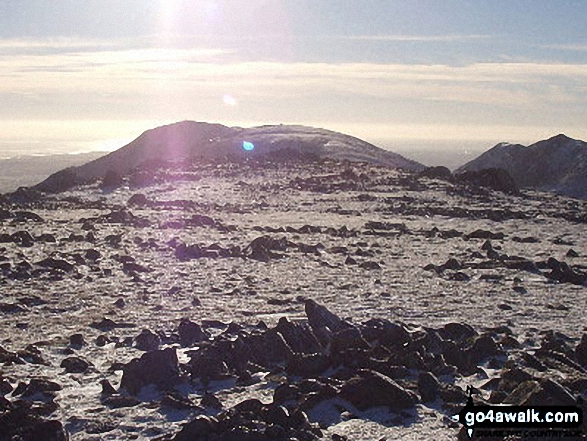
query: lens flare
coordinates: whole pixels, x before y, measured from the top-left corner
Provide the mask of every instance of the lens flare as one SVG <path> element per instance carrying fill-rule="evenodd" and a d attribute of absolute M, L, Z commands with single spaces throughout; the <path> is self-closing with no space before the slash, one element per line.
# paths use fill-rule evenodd
<path fill-rule="evenodd" d="M 224 104 L 231 106 L 235 106 L 237 105 L 237 101 L 236 98 L 231 95 L 227 94 L 224 94 L 222 98 Z"/>
<path fill-rule="evenodd" d="M 243 149 L 247 151 L 252 151 L 255 147 L 253 143 L 247 141 L 243 141 Z"/>

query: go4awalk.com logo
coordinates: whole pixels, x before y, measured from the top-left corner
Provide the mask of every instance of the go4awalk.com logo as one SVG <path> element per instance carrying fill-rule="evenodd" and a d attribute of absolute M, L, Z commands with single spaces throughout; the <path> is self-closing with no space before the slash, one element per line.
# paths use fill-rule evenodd
<path fill-rule="evenodd" d="M 543 406 L 475 405 L 472 396 L 472 389 L 468 387 L 468 400 L 465 406 L 453 419 L 466 427 L 469 438 L 478 429 L 500 429 L 504 430 L 527 429 L 577 429 L 582 423 L 583 417 L 581 408 L 573 406 Z"/>

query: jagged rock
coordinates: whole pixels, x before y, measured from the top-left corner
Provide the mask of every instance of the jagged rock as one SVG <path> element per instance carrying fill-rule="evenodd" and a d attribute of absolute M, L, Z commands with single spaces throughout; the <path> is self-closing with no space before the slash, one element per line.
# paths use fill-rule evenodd
<path fill-rule="evenodd" d="M 134 339 L 135 347 L 140 350 L 147 351 L 153 351 L 159 348 L 161 343 L 161 339 L 159 336 L 148 329 L 143 329 L 139 335 Z"/>
<path fill-rule="evenodd" d="M 61 271 L 69 272 L 74 269 L 74 265 L 64 260 L 50 257 L 36 263 L 36 265 L 41 266 L 52 269 L 63 270 Z"/>
<path fill-rule="evenodd" d="M 274 329 L 272 329 L 259 334 L 254 333 L 245 336 L 240 335 L 234 343 L 233 352 L 235 363 L 242 366 L 247 362 L 251 362 L 263 366 L 269 366 L 275 363 L 282 363 L 289 359 L 293 354 L 292 350 L 286 342 L 282 335 Z"/>
<path fill-rule="evenodd" d="M 193 322 L 186 318 L 181 320 L 179 325 L 178 330 L 180 341 L 182 347 L 190 346 L 194 344 L 208 339 L 209 335 L 204 331 L 202 329 L 197 323 Z"/>
<path fill-rule="evenodd" d="M 359 329 L 355 328 L 347 328 L 332 334 L 328 350 L 330 355 L 338 354 L 349 349 L 370 349 L 370 344 L 363 338 Z"/>
<path fill-rule="evenodd" d="M 291 375 L 295 375 L 305 377 L 309 377 L 313 378 L 321 374 L 330 367 L 330 363 L 329 359 L 326 355 L 318 354 L 294 354 L 287 363 L 286 368 L 286 372 Z"/>
<path fill-rule="evenodd" d="M 527 380 L 518 385 L 507 397 L 502 404 L 511 404 L 521 406 L 572 406 L 576 405 L 576 399 L 565 388 L 555 381 L 548 379 L 543 379 L 539 380 Z"/>
<path fill-rule="evenodd" d="M 262 236 L 253 240 L 243 251 L 243 255 L 248 258 L 266 262 L 273 259 L 283 258 L 283 252 L 287 251 L 288 247 L 296 245 L 288 241 L 286 237 L 276 239 L 269 236 Z M 276 253 L 275 251 L 278 251 L 282 253 Z"/>
<path fill-rule="evenodd" d="M 282 317 L 275 328 L 275 330 L 281 334 L 290 348 L 297 353 L 304 353 L 308 354 L 320 352 L 322 349 L 320 344 L 310 327 L 305 323 L 296 323 L 292 322 L 285 317 Z"/>
<path fill-rule="evenodd" d="M 418 381 L 418 389 L 423 403 L 425 403 L 434 401 L 437 398 L 440 387 L 438 380 L 434 374 L 430 372 L 423 372 L 419 374 Z"/>
<path fill-rule="evenodd" d="M 218 422 L 215 418 L 201 415 L 197 417 L 193 420 L 185 424 L 181 430 L 174 436 L 173 441 L 191 441 L 199 439 L 205 439 L 218 431 Z"/>
<path fill-rule="evenodd" d="M 374 261 L 366 261 L 359 264 L 359 266 L 360 268 L 368 270 L 379 270 L 381 269 L 381 265 L 378 263 Z"/>
<path fill-rule="evenodd" d="M 391 348 L 402 346 L 409 342 L 411 337 L 409 333 L 402 325 L 383 319 L 371 319 L 362 326 L 362 336 L 369 342 L 375 343 L 376 342 L 386 347 Z"/>
<path fill-rule="evenodd" d="M 332 333 L 338 332 L 352 326 L 347 322 L 341 319 L 325 307 L 317 303 L 311 299 L 305 300 L 305 311 L 309 324 L 315 333 L 323 328 L 327 328 Z"/>
<path fill-rule="evenodd" d="M 561 262 L 551 257 L 547 262 L 547 266 L 553 270 L 549 273 L 546 273 L 545 276 L 550 279 L 557 281 L 561 283 L 571 283 L 577 285 L 583 285 L 587 284 L 587 274 L 573 269 L 565 262 Z"/>
<path fill-rule="evenodd" d="M 55 382 L 41 378 L 33 378 L 27 383 L 21 383 L 13 392 L 13 396 L 20 395 L 24 398 L 34 397 L 40 395 L 47 397 L 52 400 L 56 396 L 56 392 L 62 390 L 62 386 Z"/>
<path fill-rule="evenodd" d="M 5 440 L 41 441 L 69 441 L 69 436 L 61 422 L 56 420 L 48 420 L 43 418 L 32 409 L 27 407 L 26 402 L 21 402 L 12 405 L 8 410 L 0 413 L 0 439 Z"/>
<path fill-rule="evenodd" d="M 360 410 L 365 410 L 373 407 L 386 406 L 393 412 L 398 412 L 405 409 L 412 408 L 418 401 L 418 397 L 412 392 L 407 390 L 400 386 L 392 379 L 377 372 L 368 370 L 361 370 L 356 377 L 352 378 L 343 385 L 340 391 L 340 396 L 348 401 Z"/>
<path fill-rule="evenodd" d="M 130 393 L 135 395 L 140 391 L 142 387 L 149 384 L 153 384 L 161 389 L 165 389 L 179 384 L 182 380 L 180 374 L 176 352 L 173 348 L 162 349 L 144 353 L 139 359 L 135 359 L 124 365 L 121 383 L 121 388 L 125 389 Z"/>
<path fill-rule="evenodd" d="M 202 398 L 200 404 L 202 406 L 205 408 L 211 408 L 209 409 L 219 410 L 223 408 L 222 402 L 212 393 L 208 392 Z"/>
<path fill-rule="evenodd" d="M 116 390 L 107 379 L 103 379 L 100 383 L 102 387 L 101 395 L 105 396 L 109 396 L 114 395 L 118 392 Z"/>
<path fill-rule="evenodd" d="M 580 343 L 576 346 L 575 351 L 575 356 L 578 363 L 587 369 L 587 334 L 583 334 Z"/>
<path fill-rule="evenodd" d="M 217 345 L 204 348 L 197 352 L 190 354 L 191 358 L 189 364 L 190 374 L 193 379 L 200 379 L 204 383 L 211 380 L 220 380 L 225 379 L 231 376 L 231 373 L 225 359 L 229 358 L 229 354 L 226 353 L 227 351 Z"/>
<path fill-rule="evenodd" d="M 468 353 L 472 363 L 477 364 L 483 360 L 489 357 L 494 356 L 503 355 L 504 353 L 501 347 L 495 341 L 491 336 L 487 334 L 483 334 L 475 338 L 472 347 L 468 351 Z"/>

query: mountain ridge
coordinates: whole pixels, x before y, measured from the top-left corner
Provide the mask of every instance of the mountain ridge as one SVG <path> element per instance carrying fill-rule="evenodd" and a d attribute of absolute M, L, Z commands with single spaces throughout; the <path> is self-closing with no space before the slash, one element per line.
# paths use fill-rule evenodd
<path fill-rule="evenodd" d="M 332 159 L 364 162 L 416 171 L 424 169 L 424 165 L 395 153 L 388 151 L 355 137 L 326 129 L 297 125 L 268 125 L 246 128 L 225 126 L 221 124 L 191 121 L 183 121 L 147 130 L 133 141 L 117 150 L 83 165 L 61 170 L 34 187 L 39 190 L 48 192 L 59 191 L 70 184 L 104 178 L 108 171 L 123 175 L 149 161 L 210 160 L 260 158 L 267 154 L 288 149 L 300 154 Z M 252 150 L 246 151 L 243 142 L 249 142 Z"/>
<path fill-rule="evenodd" d="M 583 199 L 587 199 L 587 142 L 571 138 L 563 134 L 559 134 L 552 137 L 527 146 L 519 144 L 500 143 L 471 161 L 458 168 L 455 172 L 474 171 L 489 168 L 503 168 L 510 174 L 519 187 L 553 192 L 567 196 Z"/>

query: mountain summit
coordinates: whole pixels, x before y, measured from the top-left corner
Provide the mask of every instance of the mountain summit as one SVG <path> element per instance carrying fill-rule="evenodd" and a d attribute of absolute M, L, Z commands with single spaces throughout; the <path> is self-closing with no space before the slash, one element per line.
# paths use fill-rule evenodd
<path fill-rule="evenodd" d="M 490 168 L 502 168 L 508 171 L 518 186 L 554 192 L 576 198 L 587 199 L 587 142 L 570 138 L 562 133 L 553 137 L 528 146 L 516 144 L 501 143 L 459 168 L 456 172 L 472 171 Z"/>
<path fill-rule="evenodd" d="M 261 158 L 268 155 L 278 155 L 281 160 L 298 156 L 373 163 L 390 167 L 416 171 L 425 168 L 422 164 L 405 158 L 398 154 L 382 149 L 355 137 L 324 129 L 294 125 L 272 125 L 249 128 L 229 127 L 219 124 L 189 121 L 183 121 L 146 131 L 129 144 L 105 156 L 78 167 L 74 167 L 55 173 L 34 188 L 48 192 L 58 191 L 67 188 L 69 184 L 104 178 L 108 172 L 125 175 L 143 164 L 164 161 L 176 161 L 239 160 L 248 158 Z"/>

